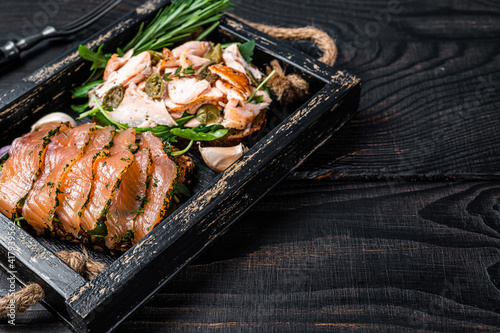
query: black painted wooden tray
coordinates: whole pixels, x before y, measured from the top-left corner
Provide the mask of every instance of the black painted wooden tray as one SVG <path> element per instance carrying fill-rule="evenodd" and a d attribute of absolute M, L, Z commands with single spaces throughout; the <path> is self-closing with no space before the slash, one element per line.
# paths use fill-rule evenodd
<path fill-rule="evenodd" d="M 192 197 L 136 245 L 119 257 L 88 250 L 91 257 L 107 264 L 106 270 L 89 283 L 60 260 L 53 252 L 64 250 L 72 251 L 80 249 L 76 245 L 42 237 L 34 237 L 15 225 L 3 215 L 0 215 L 0 263 L 6 271 L 16 270 L 15 276 L 21 283 L 36 282 L 44 288 L 46 295 L 43 303 L 76 332 L 103 332 L 112 330 L 206 248 L 253 205 L 354 115 L 357 110 L 361 83 L 359 79 L 345 72 L 337 71 L 300 53 L 286 44 L 275 40 L 232 18 L 224 17 L 222 25 L 207 38 L 217 42 L 256 40 L 254 63 L 261 67 L 273 59 L 278 59 L 288 72 L 296 72 L 310 83 L 311 98 L 301 106 L 285 107 L 275 103 L 268 112 L 267 125 L 248 152 L 222 174 L 216 174 L 204 165 L 196 154 L 191 155 L 197 163 Z M 8 144 L 16 137 L 28 131 L 30 124 L 45 114 L 55 111 L 68 112 L 71 101 L 69 88 L 80 85 L 89 74 L 88 65 L 81 60 L 75 50 L 50 63 L 12 87 L 0 96 L 0 145 Z M 95 50 L 100 44 L 105 43 L 105 52 L 109 52 L 132 37 L 141 22 L 152 18 L 158 9 L 169 1 L 150 1 L 89 40 L 86 45 Z M 15 257 L 14 266 L 10 268 L 9 255 Z"/>

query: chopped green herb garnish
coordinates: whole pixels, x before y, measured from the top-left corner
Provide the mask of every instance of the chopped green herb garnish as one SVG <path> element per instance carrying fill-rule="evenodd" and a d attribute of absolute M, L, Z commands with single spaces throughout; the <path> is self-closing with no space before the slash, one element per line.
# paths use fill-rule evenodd
<path fill-rule="evenodd" d="M 174 75 L 178 77 L 181 77 L 180 72 L 181 74 L 182 67 L 178 67 L 175 72 Z"/>
<path fill-rule="evenodd" d="M 126 233 L 122 238 L 121 241 L 126 242 L 130 241 L 132 239 L 135 232 L 134 230 L 130 229 L 128 229 Z"/>
<path fill-rule="evenodd" d="M 196 71 L 192 68 L 193 66 L 194 65 L 190 65 L 182 71 L 182 73 L 187 75 L 192 74 L 196 73 L 194 72 Z"/>

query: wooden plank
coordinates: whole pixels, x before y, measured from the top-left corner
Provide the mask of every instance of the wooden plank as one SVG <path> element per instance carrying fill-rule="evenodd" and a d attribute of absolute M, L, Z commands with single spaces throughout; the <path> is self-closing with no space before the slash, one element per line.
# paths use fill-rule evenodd
<path fill-rule="evenodd" d="M 482 205 L 485 196 L 494 200 L 500 191 L 500 181 L 426 182 L 387 183 L 383 181 L 366 183 L 330 181 L 313 182 L 287 181 L 271 192 L 207 251 L 141 308 L 118 331 L 123 332 L 170 330 L 188 332 L 198 329 L 204 331 L 282 331 L 301 332 L 305 330 L 322 331 L 336 330 L 371 331 L 467 330 L 477 332 L 493 332 L 499 329 L 498 286 L 491 282 L 500 276 L 492 267 L 500 261 L 498 236 L 487 234 L 486 221 L 483 228 L 470 229 L 471 222 L 478 216 L 471 207 L 483 207 L 482 217 L 496 212 L 496 206 Z M 454 222 L 444 221 L 445 216 L 457 216 Z M 452 207 L 450 211 L 443 211 L 443 207 Z"/>
<path fill-rule="evenodd" d="M 14 277 L 24 283 L 37 283 L 42 286 L 46 294 L 44 301 L 48 308 L 58 313 L 63 318 L 69 320 L 68 312 L 64 303 L 67 298 L 77 290 L 78 286 L 82 285 L 85 281 L 83 278 L 51 252 L 44 247 L 34 238 L 5 217 L 1 214 L 0 219 L 0 264 L 10 278 Z"/>
<path fill-rule="evenodd" d="M 334 1 L 322 0 L 297 1 L 275 0 L 257 0 L 250 2 L 239 2 L 233 12 L 243 18 L 266 24 L 283 26 L 300 27 L 311 25 L 325 29 L 331 35 L 346 43 L 350 43 L 354 47 L 382 41 L 449 40 L 497 40 L 500 33 L 500 6 L 497 1 L 491 0 L 464 1 L 458 0 L 450 0 L 445 2 L 386 0 L 374 0 L 368 3 L 362 0 L 338 0 Z"/>
<path fill-rule="evenodd" d="M 131 318 L 124 330 L 131 332 L 142 326 L 152 331 L 169 329 L 187 332 L 197 328 L 207 332 L 236 330 L 301 332 L 305 330 L 396 331 L 457 331 L 492 332 L 498 330 L 500 319 L 498 286 L 491 282 L 500 276 L 492 267 L 500 261 L 499 235 L 487 235 L 487 227 L 471 230 L 469 220 L 483 219 L 472 213 L 470 207 L 482 207 L 484 217 L 496 211 L 494 207 L 482 205 L 484 195 L 494 200 L 500 191 L 500 182 L 485 181 L 446 183 L 433 182 L 405 183 L 369 182 L 365 183 L 324 181 L 320 182 L 287 181 L 274 190 L 203 255 L 176 278 Z M 457 216 L 455 223 L 444 221 L 447 216 Z M 443 207 L 452 207 L 452 212 L 442 211 Z"/>
<path fill-rule="evenodd" d="M 379 42 L 370 48 L 357 50 L 355 58 L 342 60 L 347 55 L 341 50 L 339 66 L 348 68 L 365 80 L 359 113 L 356 118 L 338 133 L 335 138 L 314 154 L 295 176 L 312 178 L 330 173 L 333 177 L 363 177 L 371 178 L 403 176 L 447 176 L 457 174 L 495 174 L 500 167 L 500 139 L 496 132 L 500 124 L 497 112 L 500 107 L 500 78 L 497 65 L 500 61 L 499 43 L 441 41 L 417 42 Z"/>

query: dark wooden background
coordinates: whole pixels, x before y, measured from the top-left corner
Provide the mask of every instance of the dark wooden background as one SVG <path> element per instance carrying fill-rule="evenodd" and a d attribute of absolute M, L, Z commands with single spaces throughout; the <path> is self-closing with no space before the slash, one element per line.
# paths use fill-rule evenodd
<path fill-rule="evenodd" d="M 312 25 L 327 31 L 336 41 L 340 52 L 336 68 L 348 70 L 364 80 L 360 113 L 220 240 L 121 326 L 119 332 L 200 331 L 204 332 L 411 331 L 479 332 L 500 330 L 500 5 L 498 0 L 387 1 L 331 0 L 288 1 L 282 0 L 235 1 L 235 14 L 252 21 L 289 27 Z M 3 39 L 9 32 L 22 35 L 47 23 L 61 24 L 75 19 L 95 6 L 99 1 L 53 0 L 2 0 L 0 4 L 0 33 Z M 4 89 L 115 20 L 142 2 L 138 0 L 127 0 L 95 26 L 69 40 L 48 42 L 26 55 L 25 61 L 1 74 L 0 88 Z M 15 329 L 2 322 L 0 330 L 35 332 L 68 332 L 67 328 L 40 305 L 17 317 Z M 6 276 L 0 272 L 0 293 L 6 293 Z M 299 47 L 314 53 L 307 45 L 295 43 Z"/>

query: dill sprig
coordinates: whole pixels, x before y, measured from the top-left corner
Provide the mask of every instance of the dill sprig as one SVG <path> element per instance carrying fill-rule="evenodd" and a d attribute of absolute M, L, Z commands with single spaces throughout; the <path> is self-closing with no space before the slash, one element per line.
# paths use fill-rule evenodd
<path fill-rule="evenodd" d="M 217 27 L 220 18 L 231 4 L 228 0 L 175 0 L 172 4 L 160 10 L 154 19 L 145 27 L 143 23 L 135 37 L 122 49 L 125 52 L 133 48 L 135 54 L 148 50 L 158 50 L 173 45 L 173 43 L 187 39 L 194 33 L 198 31 L 202 26 L 209 25 L 205 30 L 197 39 L 199 40 L 203 38 L 210 32 Z"/>

